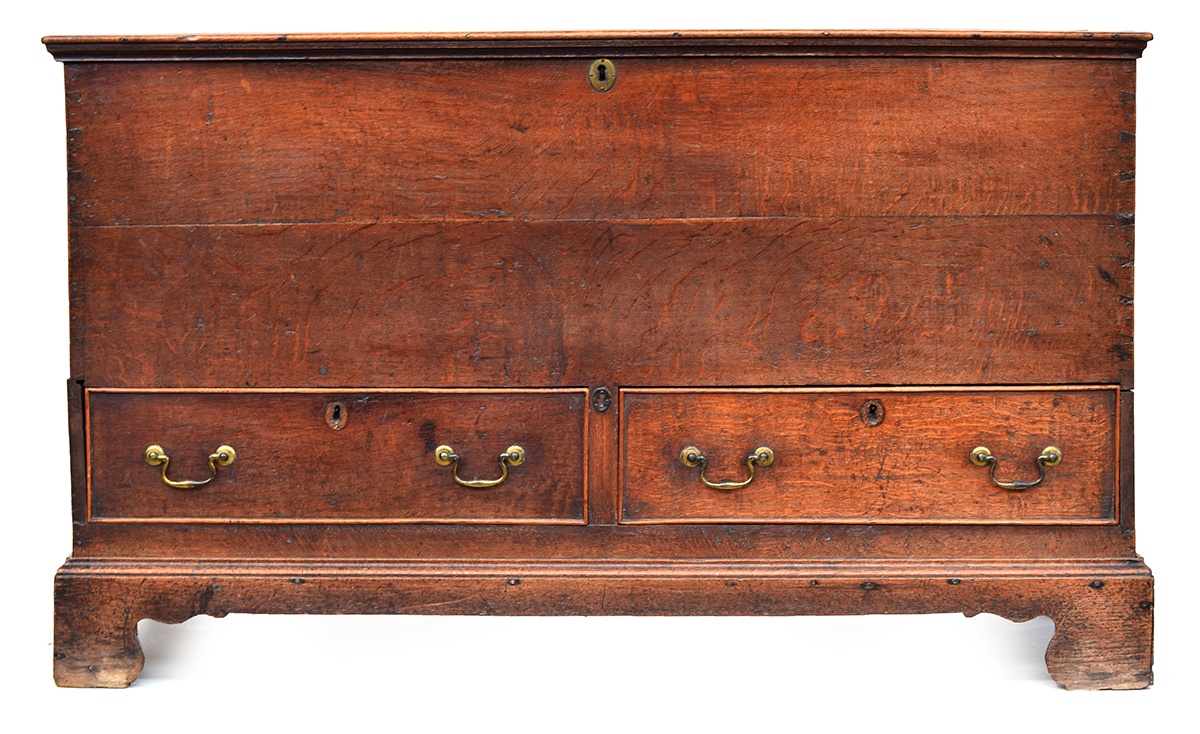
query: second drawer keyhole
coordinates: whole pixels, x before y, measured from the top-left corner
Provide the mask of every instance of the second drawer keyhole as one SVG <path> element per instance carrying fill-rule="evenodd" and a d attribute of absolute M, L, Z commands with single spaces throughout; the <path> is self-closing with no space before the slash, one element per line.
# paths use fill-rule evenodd
<path fill-rule="evenodd" d="M 328 404 L 325 410 L 325 420 L 328 426 L 334 430 L 340 430 L 345 427 L 348 419 L 348 410 L 345 404 L 340 401 Z"/>
<path fill-rule="evenodd" d="M 881 401 L 877 400 L 869 400 L 861 405 L 860 410 L 860 416 L 863 422 L 870 427 L 874 427 L 879 425 L 883 422 L 885 413 L 884 407 Z"/>

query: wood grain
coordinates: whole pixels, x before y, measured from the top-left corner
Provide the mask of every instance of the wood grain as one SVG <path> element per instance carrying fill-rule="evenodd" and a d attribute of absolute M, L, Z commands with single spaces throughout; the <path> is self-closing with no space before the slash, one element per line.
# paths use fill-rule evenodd
<path fill-rule="evenodd" d="M 90 521 L 331 522 L 585 522 L 586 394 L 579 390 L 535 393 L 249 394 L 143 394 L 89 392 Z M 143 462 L 142 451 L 151 444 L 161 445 L 170 457 L 170 479 L 202 479 L 210 475 L 205 458 L 223 443 L 237 450 L 237 460 L 206 486 L 193 490 L 172 489 L 162 482 L 159 469 Z M 449 469 L 433 461 L 434 448 L 447 443 L 462 457 L 458 472 L 463 479 L 493 479 L 501 475 L 497 458 L 510 445 L 519 444 L 528 452 L 525 464 L 511 469 L 504 483 L 490 490 L 467 489 L 455 483 Z M 325 421 L 325 407 L 335 400 L 346 405 L 346 427 L 333 431 Z"/>
<path fill-rule="evenodd" d="M 1121 472 L 1118 482 L 1120 490 L 1119 502 L 1122 509 L 1120 516 L 1122 529 L 1128 533 L 1132 543 L 1133 532 L 1135 527 L 1134 498 L 1135 494 L 1134 449 L 1134 394 L 1132 390 L 1122 390 L 1120 394 L 1119 416 L 1121 421 L 1118 428 L 1120 444 L 1119 448 L 1120 452 L 1118 463 Z"/>
<path fill-rule="evenodd" d="M 87 434 L 84 401 L 84 390 L 81 384 L 73 380 L 68 380 L 66 385 L 67 389 L 67 412 L 70 455 L 70 473 L 72 516 L 73 523 L 77 527 L 84 525 L 87 521 L 88 490 L 87 469 Z"/>
<path fill-rule="evenodd" d="M 86 381 L 94 387 L 276 387 L 660 385 L 1132 384 L 1132 251 L 1128 232 L 1110 217 L 1010 217 L 1006 218 L 735 220 L 683 222 L 484 222 L 159 228 L 85 228 L 75 235 L 88 315 L 76 331 Z"/>
<path fill-rule="evenodd" d="M 1138 560 L 1133 532 L 1111 525 L 890 525 L 877 523 L 774 525 L 750 524 L 673 524 L 603 525 L 589 517 L 589 525 L 351 523 L 334 526 L 308 523 L 220 524 L 197 522 L 158 523 L 94 522 L 76 528 L 75 558 L 147 557 L 186 560 L 197 556 L 264 560 L 281 559 L 303 563 L 332 559 L 383 562 L 398 560 L 443 559 L 470 562 L 501 558 L 512 561 L 600 559 L 612 561 L 653 558 L 713 561 L 767 559 L 789 561 L 805 559 L 822 562 L 858 558 L 921 559 L 986 558 L 1024 560 L 1059 558 L 1109 558 L 1129 562 Z"/>
<path fill-rule="evenodd" d="M 1052 392 L 772 392 L 622 391 L 622 522 L 826 522 L 925 523 L 955 522 L 1040 523 L 1116 522 L 1116 389 Z M 1048 470 L 1042 485 L 1020 492 L 994 487 L 986 470 L 968 460 L 971 449 L 984 444 L 1000 459 L 996 474 L 1001 481 L 1037 479 L 1034 460 L 1047 445 L 1062 448 L 1064 462 Z M 758 446 L 774 450 L 775 462 L 757 470 L 751 484 L 739 490 L 714 490 L 701 484 L 698 469 L 684 466 L 678 457 L 685 446 L 697 446 L 707 458 L 710 481 L 743 481 L 748 475 L 745 458 Z M 873 427 L 861 418 L 860 407 L 868 401 L 876 401 L 884 420 Z"/>
<path fill-rule="evenodd" d="M 67 65 L 66 76 L 73 224 L 84 225 L 392 221 L 406 219 L 597 219 L 795 216 L 911 216 L 1129 213 L 1133 207 L 1133 143 L 1133 62 L 1101 60 L 887 59 L 618 58 L 618 85 L 606 95 L 594 92 L 585 81 L 589 60 L 510 60 L 499 74 L 491 61 L 273 63 L 235 62 L 215 64 L 127 63 Z"/>
<path fill-rule="evenodd" d="M 1048 669 L 1061 686 L 1080 689 L 1141 688 L 1151 684 L 1153 580 L 1144 565 L 1080 561 L 1072 563 L 994 564 L 964 562 L 935 564 L 850 562 L 816 565 L 800 563 L 717 566 L 673 563 L 571 564 L 478 564 L 471 567 L 440 563 L 392 564 L 367 567 L 330 564 L 227 564 L 69 563 L 56 576 L 55 677 L 59 685 L 125 687 L 141 672 L 144 658 L 135 632 L 138 619 L 180 622 L 200 614 L 222 617 L 230 613 L 327 613 L 575 615 L 741 614 L 745 615 L 860 614 L 887 613 L 902 609 L 911 613 L 994 613 L 1020 622 L 1044 615 L 1054 619 L 1057 631 L 1046 652 Z"/>
<path fill-rule="evenodd" d="M 1132 410 L 1135 61 L 1151 36 L 1134 32 L 692 32 L 51 37 L 46 46 L 65 66 L 70 248 L 73 553 L 55 579 L 55 678 L 61 686 L 128 686 L 143 666 L 136 621 L 234 613 L 593 614 L 743 614 L 984 613 L 1055 619 L 1047 668 L 1067 688 L 1139 688 L 1151 683 L 1153 580 L 1134 547 Z M 702 446 L 715 479 L 739 479 L 750 448 L 771 445 L 778 459 L 741 492 L 714 494 L 677 461 L 684 444 Z M 1053 443 L 1066 454 L 1041 485 L 1019 493 L 999 489 L 966 456 L 981 443 L 1000 457 L 999 477 L 1031 479 L 1036 453 Z M 431 456 L 442 442 L 460 452 L 465 477 L 496 477 L 499 451 L 518 442 L 529 458 L 496 490 L 465 490 Z M 237 447 L 238 461 L 197 491 L 172 490 L 141 457 L 151 442 L 166 448 L 173 478 L 206 477 L 205 457 L 223 442 Z M 589 88 L 586 68 L 601 55 L 615 62 L 619 81 L 607 94 Z M 614 397 L 605 409 L 589 399 L 602 386 Z M 873 400 L 883 421 L 862 417 Z"/>
<path fill-rule="evenodd" d="M 42 40 L 59 61 L 288 59 L 301 60 L 352 58 L 371 59 L 523 58 L 595 56 L 789 56 L 812 57 L 898 56 L 1056 58 L 1137 58 L 1152 37 L 1149 33 L 1112 32 L 984 31 L 928 30 L 785 30 L 723 31 L 685 30 L 678 31 L 402 33 L 165 35 L 155 36 L 49 36 Z"/>

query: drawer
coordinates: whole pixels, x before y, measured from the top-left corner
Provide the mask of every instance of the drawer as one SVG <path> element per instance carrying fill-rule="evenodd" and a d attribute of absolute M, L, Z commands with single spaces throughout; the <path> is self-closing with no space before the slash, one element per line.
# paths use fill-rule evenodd
<path fill-rule="evenodd" d="M 88 445 L 88 516 L 91 521 L 324 522 L 400 523 L 405 522 L 544 523 L 583 524 L 586 520 L 586 389 L 532 391 L 384 391 L 358 394 L 308 391 L 172 392 L 149 393 L 90 390 L 87 395 Z M 222 445 L 234 448 L 232 464 L 208 460 Z M 151 445 L 170 458 L 165 466 L 146 461 Z M 524 461 L 499 458 L 512 446 L 521 447 Z M 449 446 L 458 458 L 434 458 L 440 446 Z M 210 481 L 195 487 L 170 487 L 165 479 L 178 483 Z M 465 486 L 456 481 L 490 483 L 504 476 L 495 486 Z"/>
<path fill-rule="evenodd" d="M 626 389 L 621 392 L 621 521 L 627 523 L 727 522 L 766 523 L 964 523 L 1111 524 L 1117 520 L 1118 390 L 1114 387 L 1098 388 L 895 390 L 668 390 Z M 1061 463 L 1043 467 L 1037 459 L 1050 446 L 1061 450 Z M 972 450 L 987 447 L 995 461 L 972 462 Z M 771 449 L 773 462 L 748 460 L 758 447 Z M 1027 488 L 1005 488 L 996 483 L 1033 482 L 1044 470 L 1044 481 Z M 685 465 L 681 455 L 691 446 L 704 460 Z M 726 487 L 711 488 L 703 480 Z"/>

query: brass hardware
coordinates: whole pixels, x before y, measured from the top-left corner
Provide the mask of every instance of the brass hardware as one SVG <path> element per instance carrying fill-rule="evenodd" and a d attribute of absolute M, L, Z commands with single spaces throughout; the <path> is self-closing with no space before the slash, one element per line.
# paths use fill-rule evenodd
<path fill-rule="evenodd" d="M 167 473 L 170 459 L 159 445 L 149 445 L 142 454 L 144 459 L 150 466 L 161 466 L 161 475 L 164 483 L 176 489 L 194 489 L 207 484 L 217 477 L 217 466 L 228 467 L 236 461 L 236 451 L 228 445 L 220 445 L 216 451 L 208 456 L 208 463 L 211 473 L 209 478 L 202 480 L 189 480 L 175 481 L 168 478 Z"/>
<path fill-rule="evenodd" d="M 743 481 L 714 482 L 707 479 L 705 473 L 707 461 L 698 448 L 689 445 L 680 452 L 680 461 L 686 466 L 691 468 L 700 467 L 700 479 L 708 487 L 721 490 L 730 490 L 742 488 L 750 484 L 755 477 L 755 466 L 767 467 L 774 462 L 774 452 L 769 448 L 764 446 L 755 449 L 753 453 L 747 457 L 746 464 L 749 470 L 749 477 Z"/>
<path fill-rule="evenodd" d="M 492 480 L 477 479 L 473 480 L 462 480 L 457 473 L 457 469 L 460 458 L 449 445 L 440 445 L 435 449 L 434 460 L 440 466 L 453 466 L 453 476 L 456 482 L 462 486 L 474 489 L 485 489 L 499 485 L 507 478 L 509 466 L 516 467 L 524 463 L 526 456 L 525 450 L 520 445 L 512 445 L 503 453 L 499 457 L 501 472 L 500 478 Z"/>
<path fill-rule="evenodd" d="M 603 387 L 595 389 L 592 394 L 592 404 L 594 409 L 598 412 L 606 412 L 609 408 L 611 404 L 611 394 L 609 390 Z"/>
<path fill-rule="evenodd" d="M 612 61 L 602 58 L 594 61 L 589 68 L 588 77 L 589 83 L 594 90 L 600 92 L 606 92 L 612 89 L 615 84 L 617 74 L 615 65 Z"/>
<path fill-rule="evenodd" d="M 977 466 L 990 466 L 990 476 L 993 483 L 1002 488 L 1010 490 L 1021 491 L 1040 484 L 1045 479 L 1045 468 L 1056 466 L 1061 463 L 1063 456 L 1062 451 L 1058 448 L 1053 446 L 1045 447 L 1036 460 L 1039 471 L 1039 477 L 1032 481 L 1021 481 L 1003 482 L 996 479 L 995 472 L 998 460 L 987 447 L 980 446 L 973 449 L 970 454 L 971 461 Z"/>

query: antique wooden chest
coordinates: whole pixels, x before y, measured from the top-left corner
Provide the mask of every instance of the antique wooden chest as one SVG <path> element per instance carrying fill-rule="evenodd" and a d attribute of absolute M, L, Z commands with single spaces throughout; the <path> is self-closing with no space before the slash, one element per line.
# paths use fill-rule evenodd
<path fill-rule="evenodd" d="M 70 211 L 71 374 L 69 390 L 75 550 L 56 576 L 55 676 L 61 686 L 127 686 L 143 667 L 135 623 L 237 612 L 296 613 L 775 615 L 957 612 L 1055 620 L 1046 663 L 1066 688 L 1141 688 L 1151 683 L 1152 576 L 1134 549 L 1132 352 L 1135 66 L 1147 33 L 775 32 L 46 38 L 65 69 Z"/>

